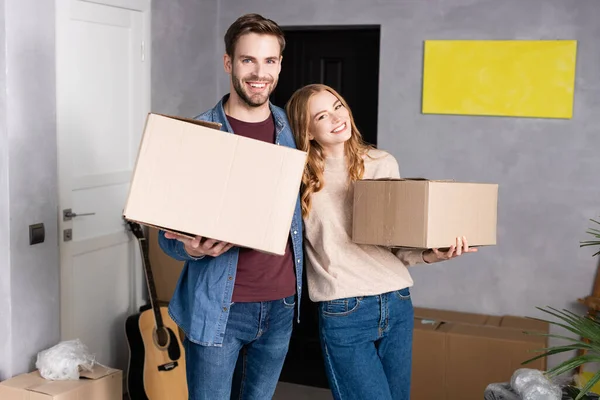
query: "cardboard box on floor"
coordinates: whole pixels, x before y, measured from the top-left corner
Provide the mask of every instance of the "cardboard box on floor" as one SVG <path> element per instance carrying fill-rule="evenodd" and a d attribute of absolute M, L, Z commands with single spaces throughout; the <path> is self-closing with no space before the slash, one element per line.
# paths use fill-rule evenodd
<path fill-rule="evenodd" d="M 546 370 L 546 361 L 544 357 L 522 367 L 521 362 L 538 355 L 532 351 L 547 347 L 547 337 L 523 334 L 523 331 L 548 332 L 548 324 L 530 319 L 512 316 L 495 316 L 420 308 L 415 308 L 415 324 L 413 346 L 413 361 L 411 393 L 411 400 L 428 400 L 432 399 L 447 400 L 481 400 L 486 387 L 491 383 L 508 382 L 515 371 L 521 367 Z"/>
<path fill-rule="evenodd" d="M 19 375 L 10 379 L 0 382 L 0 400 L 22 400 L 26 399 L 35 400 L 114 400 L 123 398 L 123 378 L 122 371 L 100 366 L 95 366 L 92 372 L 82 372 L 80 380 L 58 381 L 45 380 L 37 371 L 30 373 Z"/>
<path fill-rule="evenodd" d="M 380 245 L 393 247 L 444 248 L 454 245 L 456 236 L 465 236 L 471 246 L 496 245 L 497 206 L 498 184 L 469 183 L 449 181 L 433 181 L 421 179 L 386 179 L 384 180 L 366 180 L 356 181 L 354 189 L 353 222 L 352 240 L 356 243 Z"/>
<path fill-rule="evenodd" d="M 217 124 L 149 113 L 140 147 L 124 213 L 126 219 L 168 230 L 215 239 L 273 254 L 284 255 L 307 154 L 298 150 L 259 141 L 220 131 Z"/>

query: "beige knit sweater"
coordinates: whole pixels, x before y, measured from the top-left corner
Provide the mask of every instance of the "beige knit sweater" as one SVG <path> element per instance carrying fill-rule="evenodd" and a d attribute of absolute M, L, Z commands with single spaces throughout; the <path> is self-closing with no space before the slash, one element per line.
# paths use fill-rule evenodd
<path fill-rule="evenodd" d="M 312 301 L 324 301 L 350 297 L 374 295 L 402 289 L 414 285 L 407 267 L 423 262 L 423 250 L 415 249 L 402 249 L 393 251 L 389 248 L 381 246 L 356 244 L 351 241 L 352 223 L 353 186 L 348 184 L 348 175 L 345 159 L 327 158 L 324 174 L 324 186 L 322 190 L 312 195 L 312 204 L 310 214 L 304 219 L 305 227 L 305 244 L 307 259 L 307 272 L 309 295 Z M 364 179 L 391 178 L 399 178 L 399 170 L 398 163 L 392 155 L 380 150 L 371 150 L 365 160 Z"/>

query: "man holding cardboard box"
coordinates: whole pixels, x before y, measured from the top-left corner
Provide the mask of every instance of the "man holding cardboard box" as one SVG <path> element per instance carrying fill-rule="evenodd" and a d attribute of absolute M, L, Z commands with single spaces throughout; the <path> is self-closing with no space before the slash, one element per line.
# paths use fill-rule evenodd
<path fill-rule="evenodd" d="M 169 232 L 160 231 L 159 241 L 161 248 L 171 257 L 186 262 L 169 307 L 170 314 L 186 334 L 185 343 L 188 387 L 190 399 L 215 399 L 236 398 L 267 399 L 272 398 L 287 352 L 293 324 L 294 308 L 299 307 L 302 281 L 302 221 L 299 198 L 292 219 L 289 241 L 283 256 L 273 255 L 198 236 L 192 239 Z M 226 132 L 296 149 L 294 140 L 284 111 L 269 102 L 269 97 L 277 84 L 285 42 L 282 31 L 276 23 L 257 14 L 250 14 L 241 17 L 230 26 L 225 36 L 224 70 L 230 75 L 230 92 L 212 109 L 200 115 L 195 119 L 220 123 Z"/>

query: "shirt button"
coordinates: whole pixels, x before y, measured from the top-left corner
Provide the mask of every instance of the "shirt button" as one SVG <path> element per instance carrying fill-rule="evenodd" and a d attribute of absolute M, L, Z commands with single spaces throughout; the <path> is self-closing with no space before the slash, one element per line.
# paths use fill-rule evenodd
<path fill-rule="evenodd" d="M 227 312 L 228 308 L 227 307 L 223 307 L 223 311 Z"/>
<path fill-rule="evenodd" d="M 297 235 L 297 231 L 294 231 L 293 234 L 296 235 Z"/>
<path fill-rule="evenodd" d="M 297 259 L 297 263 L 300 263 L 302 261 L 299 259 Z"/>
<path fill-rule="evenodd" d="M 232 276 L 229 276 L 228 279 L 229 280 L 231 281 L 233 279 Z"/>

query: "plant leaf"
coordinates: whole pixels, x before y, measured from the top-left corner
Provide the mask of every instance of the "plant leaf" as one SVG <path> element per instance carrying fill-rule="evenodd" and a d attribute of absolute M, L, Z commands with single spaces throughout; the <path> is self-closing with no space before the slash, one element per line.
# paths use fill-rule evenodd
<path fill-rule="evenodd" d="M 524 365 L 541 358 L 544 358 L 553 355 L 566 352 L 568 351 L 584 349 L 585 350 L 593 350 L 586 354 L 597 355 L 600 359 L 600 353 L 595 352 L 593 348 L 579 345 L 570 345 L 568 346 L 557 346 L 548 348 L 531 350 L 531 352 L 545 352 L 542 354 L 540 354 L 527 360 L 522 362 L 521 365 Z"/>
<path fill-rule="evenodd" d="M 586 363 L 591 362 L 596 362 L 600 361 L 600 356 L 587 354 L 585 355 L 577 356 L 565 361 L 557 366 L 547 371 L 546 374 L 551 378 L 572 370 Z"/>
<path fill-rule="evenodd" d="M 578 395 L 575 400 L 579 400 L 583 398 L 600 379 L 600 371 L 598 371 L 588 382 L 583 388 Z"/>

